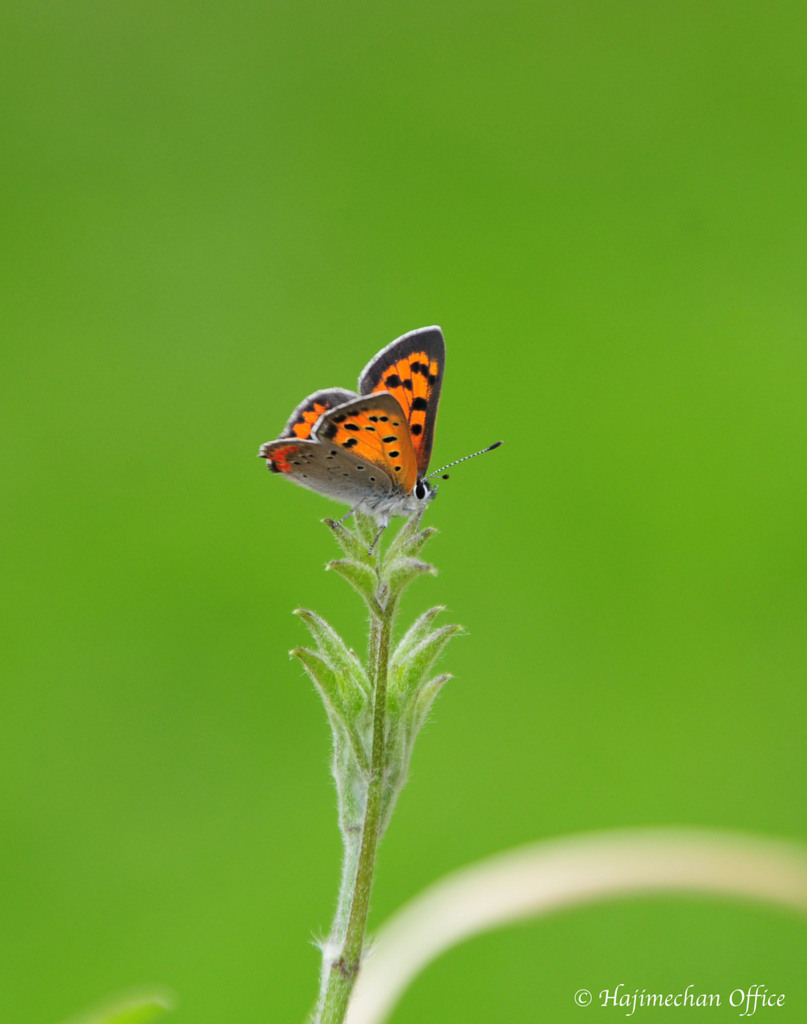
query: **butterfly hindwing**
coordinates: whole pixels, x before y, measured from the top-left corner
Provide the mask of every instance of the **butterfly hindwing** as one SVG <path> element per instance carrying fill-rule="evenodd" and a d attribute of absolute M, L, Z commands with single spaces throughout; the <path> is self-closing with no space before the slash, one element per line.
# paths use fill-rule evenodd
<path fill-rule="evenodd" d="M 354 505 L 366 500 L 391 494 L 411 492 L 417 478 L 417 466 L 406 420 L 396 399 L 390 394 L 381 393 L 351 399 L 327 410 L 317 418 L 309 437 L 299 437 L 291 434 L 261 446 L 260 456 L 266 459 L 271 471 L 282 474 L 302 486 L 338 500 Z M 317 393 L 312 399 L 326 393 Z"/>
<path fill-rule="evenodd" d="M 383 469 L 362 461 L 343 448 L 310 438 L 285 438 L 266 443 L 261 447 L 260 456 L 266 459 L 269 469 L 275 473 L 282 474 L 295 483 L 341 502 L 345 502 L 354 506 L 369 498 L 389 495 L 393 490 L 393 481 Z"/>
<path fill-rule="evenodd" d="M 378 472 L 384 473 L 392 483 L 392 489 L 410 494 L 418 477 L 418 466 L 407 420 L 399 403 L 393 395 L 382 392 L 356 398 L 324 413 L 313 428 L 312 438 L 333 450 L 349 454 L 362 468 L 355 467 L 357 473 L 367 473 L 368 480 Z"/>
<path fill-rule="evenodd" d="M 299 404 L 289 418 L 280 436 L 281 438 L 294 437 L 303 439 L 310 437 L 313 426 L 324 412 L 357 397 L 356 393 L 343 388 L 333 388 L 318 391 L 310 395 Z"/>
<path fill-rule="evenodd" d="M 416 474 L 425 475 L 430 459 L 445 363 L 445 344 L 440 327 L 427 327 L 410 332 L 394 341 L 375 356 L 365 368 L 359 378 L 359 393 L 363 396 L 386 391 L 394 397 L 404 414 L 416 462 Z"/>

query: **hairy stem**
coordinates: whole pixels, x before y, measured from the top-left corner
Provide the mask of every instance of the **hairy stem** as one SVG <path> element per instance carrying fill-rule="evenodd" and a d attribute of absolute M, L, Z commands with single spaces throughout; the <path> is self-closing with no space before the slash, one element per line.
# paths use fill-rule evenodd
<path fill-rule="evenodd" d="M 380 586 L 376 596 L 378 612 L 370 617 L 370 663 L 372 667 L 373 709 L 372 751 L 361 839 L 356 864 L 356 846 L 346 841 L 342 881 L 335 922 L 324 959 L 320 998 L 314 1017 L 314 1024 L 342 1024 L 361 962 L 377 847 L 380 833 L 384 793 L 386 730 L 386 700 L 391 630 L 397 601 L 386 598 Z"/>

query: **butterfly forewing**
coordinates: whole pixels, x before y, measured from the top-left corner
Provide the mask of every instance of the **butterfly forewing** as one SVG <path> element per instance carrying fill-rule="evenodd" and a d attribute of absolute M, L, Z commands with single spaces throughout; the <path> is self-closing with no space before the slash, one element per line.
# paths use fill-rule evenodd
<path fill-rule="evenodd" d="M 442 333 L 439 327 L 428 327 L 411 332 L 399 338 L 381 351 L 366 367 L 359 378 L 359 393 L 364 396 L 379 392 L 387 392 L 394 397 L 404 414 L 408 426 L 409 438 L 415 455 L 417 474 L 425 475 L 431 455 L 436 419 L 445 363 L 445 345 Z"/>
<path fill-rule="evenodd" d="M 408 493 L 414 488 L 418 473 L 417 461 L 410 436 L 410 429 L 402 409 L 395 397 L 386 393 L 374 393 L 343 404 L 323 414 L 313 429 L 312 438 L 354 457 L 363 468 L 356 472 L 372 474 L 377 471 L 386 474 L 391 481 L 393 489 Z"/>

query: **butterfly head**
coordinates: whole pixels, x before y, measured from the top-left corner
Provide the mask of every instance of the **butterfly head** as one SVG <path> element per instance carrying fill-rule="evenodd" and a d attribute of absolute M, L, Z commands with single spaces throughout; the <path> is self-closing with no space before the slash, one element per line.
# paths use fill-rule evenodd
<path fill-rule="evenodd" d="M 414 495 L 415 499 L 424 504 L 428 504 L 436 495 L 437 487 L 430 485 L 427 479 L 423 478 L 418 478 L 414 490 Z"/>

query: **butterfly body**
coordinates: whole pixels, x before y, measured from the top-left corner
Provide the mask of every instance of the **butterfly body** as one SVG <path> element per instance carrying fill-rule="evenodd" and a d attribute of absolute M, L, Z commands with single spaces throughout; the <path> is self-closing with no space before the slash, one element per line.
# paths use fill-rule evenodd
<path fill-rule="evenodd" d="M 359 377 L 358 394 L 339 387 L 319 391 L 307 397 L 293 412 L 279 438 L 263 445 L 259 453 L 271 471 L 283 475 L 302 486 L 372 515 L 384 526 L 391 517 L 412 515 L 435 497 L 436 490 L 425 479 L 430 458 L 445 362 L 445 346 L 441 330 L 435 326 L 409 332 L 381 350 L 367 365 Z"/>

